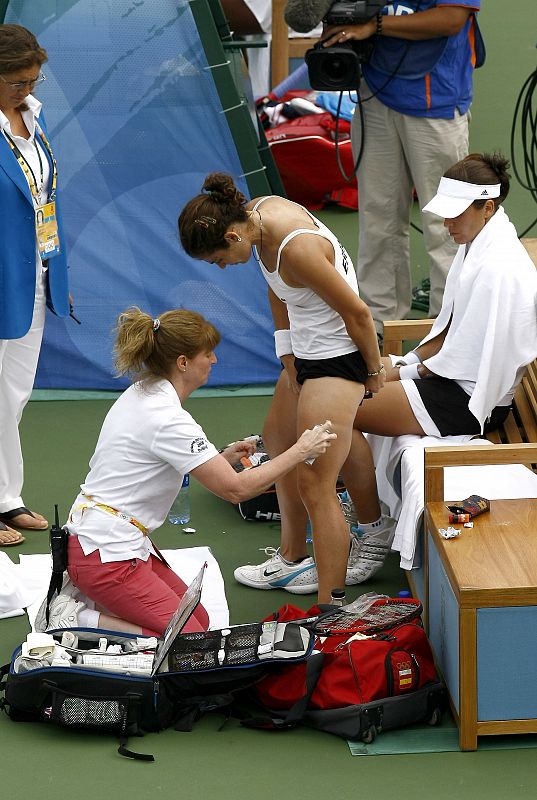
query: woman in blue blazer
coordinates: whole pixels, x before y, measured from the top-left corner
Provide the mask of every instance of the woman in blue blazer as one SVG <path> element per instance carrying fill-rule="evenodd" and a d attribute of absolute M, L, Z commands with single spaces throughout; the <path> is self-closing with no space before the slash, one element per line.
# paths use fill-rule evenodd
<path fill-rule="evenodd" d="M 31 93 L 34 87 L 45 79 L 40 70 L 48 56 L 31 32 L 19 25 L 0 25 L 0 356 L 0 547 L 24 542 L 24 537 L 11 527 L 40 530 L 48 528 L 48 522 L 39 514 L 28 510 L 22 501 L 23 463 L 18 427 L 22 412 L 32 391 L 42 338 L 46 305 L 59 316 L 64 317 L 70 314 L 65 247 L 57 194 L 57 171 L 40 103 Z"/>

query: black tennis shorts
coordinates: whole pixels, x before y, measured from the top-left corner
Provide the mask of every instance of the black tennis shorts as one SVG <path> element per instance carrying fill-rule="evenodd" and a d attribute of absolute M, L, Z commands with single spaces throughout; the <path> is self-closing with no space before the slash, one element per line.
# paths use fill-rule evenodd
<path fill-rule="evenodd" d="M 477 420 L 468 408 L 470 397 L 459 384 L 452 380 L 438 376 L 432 376 L 416 380 L 414 382 L 424 405 L 431 418 L 435 423 L 442 436 L 470 434 L 480 434 L 481 430 Z M 510 410 L 510 406 L 498 406 L 491 412 L 490 419 L 485 421 L 484 433 L 495 430 L 504 422 Z"/>
<path fill-rule="evenodd" d="M 308 360 L 295 357 L 295 365 L 297 372 L 297 382 L 302 385 L 306 380 L 311 379 L 325 377 L 335 377 L 359 383 L 366 384 L 368 370 L 362 355 L 359 351 L 355 351 L 348 354 L 336 357 L 316 360 Z"/>

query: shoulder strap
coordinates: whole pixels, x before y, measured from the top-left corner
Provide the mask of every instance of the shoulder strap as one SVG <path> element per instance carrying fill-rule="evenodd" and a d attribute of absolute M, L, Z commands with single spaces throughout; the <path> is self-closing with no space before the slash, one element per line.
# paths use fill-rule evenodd
<path fill-rule="evenodd" d="M 299 228 L 289 233 L 282 241 L 278 249 L 276 264 L 276 272 L 278 272 L 280 263 L 281 255 L 282 251 L 289 241 L 290 241 L 298 235 L 305 234 L 309 234 L 322 236 L 324 238 L 328 238 L 324 230 L 320 229 L 303 229 Z"/>
<path fill-rule="evenodd" d="M 262 716 L 241 720 L 241 725 L 245 727 L 252 728 L 270 730 L 285 730 L 297 726 L 302 720 L 306 712 L 314 690 L 321 674 L 324 661 L 324 654 L 320 651 L 308 659 L 306 670 L 306 690 L 303 696 L 299 698 L 283 717 Z"/>

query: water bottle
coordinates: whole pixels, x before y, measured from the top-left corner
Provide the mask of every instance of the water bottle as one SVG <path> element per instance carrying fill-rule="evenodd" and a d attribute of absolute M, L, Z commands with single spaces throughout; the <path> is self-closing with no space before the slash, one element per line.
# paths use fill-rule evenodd
<path fill-rule="evenodd" d="M 168 518 L 169 522 L 175 525 L 184 525 L 190 521 L 190 508 L 189 485 L 189 475 L 185 473 L 179 493 L 174 501 L 168 514 Z"/>
<path fill-rule="evenodd" d="M 333 588 L 331 591 L 331 598 L 330 605 L 335 606 L 341 606 L 346 605 L 346 601 L 345 590 L 344 588 Z"/>

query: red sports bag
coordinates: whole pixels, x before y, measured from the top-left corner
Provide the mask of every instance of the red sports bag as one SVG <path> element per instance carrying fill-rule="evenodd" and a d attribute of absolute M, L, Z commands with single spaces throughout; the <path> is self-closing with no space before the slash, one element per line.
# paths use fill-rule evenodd
<path fill-rule="evenodd" d="M 314 649 L 324 654 L 323 663 L 321 671 L 308 703 L 308 709 L 332 709 L 410 693 L 437 679 L 431 649 L 422 626 L 416 622 L 411 622 L 369 638 L 346 642 L 348 636 L 331 636 L 316 642 Z M 307 664 L 303 662 L 289 667 L 285 666 L 256 684 L 256 692 L 263 705 L 275 709 L 290 709 L 306 692 Z"/>
<path fill-rule="evenodd" d="M 347 634 L 316 639 L 313 654 L 307 662 L 280 667 L 254 686 L 256 700 L 268 712 L 268 719 L 261 717 L 245 723 L 251 727 L 276 728 L 293 727 L 299 722 L 351 739 L 370 741 L 382 730 L 426 720 L 434 724 L 440 720 L 440 712 L 446 701 L 444 685 L 438 680 L 430 646 L 420 621 L 416 620 L 366 638 L 354 639 Z M 319 612 L 317 606 L 305 612 L 293 606 L 284 606 L 277 614 L 277 618 L 285 620 L 302 618 Z"/>
<path fill-rule="evenodd" d="M 358 197 L 356 177 L 349 184 L 342 175 L 337 162 L 334 118 L 330 112 L 320 114 L 309 114 L 281 124 L 266 131 L 266 137 L 289 199 L 299 203 L 311 210 L 321 209 L 327 201 L 336 202 L 345 207 L 356 210 L 358 205 Z M 350 124 L 340 119 L 338 148 L 340 160 L 346 175 L 351 176 L 354 168 L 350 134 Z"/>

